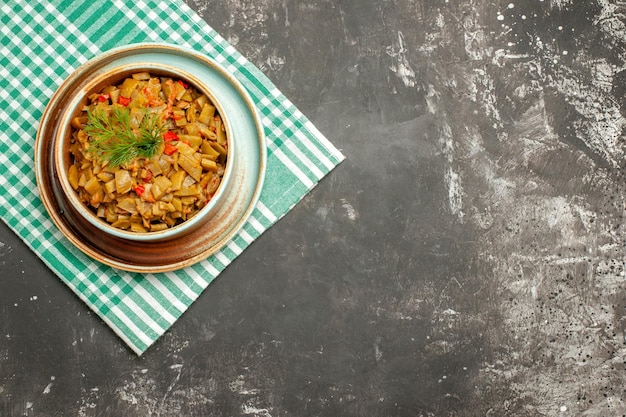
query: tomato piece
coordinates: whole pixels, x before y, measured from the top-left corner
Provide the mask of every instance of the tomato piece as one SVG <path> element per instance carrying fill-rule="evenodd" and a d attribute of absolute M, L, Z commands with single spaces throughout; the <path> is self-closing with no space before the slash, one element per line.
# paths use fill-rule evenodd
<path fill-rule="evenodd" d="M 169 156 L 173 155 L 174 153 L 178 151 L 178 148 L 174 145 L 166 141 L 165 146 L 163 153 Z"/>
<path fill-rule="evenodd" d="M 169 131 L 165 133 L 164 132 L 163 138 L 165 142 L 177 140 L 179 140 L 179 137 L 173 132 Z"/>
<path fill-rule="evenodd" d="M 127 106 L 130 104 L 131 99 L 129 98 L 124 97 L 120 95 L 118 99 L 118 104 L 119 104 L 126 107 Z"/>

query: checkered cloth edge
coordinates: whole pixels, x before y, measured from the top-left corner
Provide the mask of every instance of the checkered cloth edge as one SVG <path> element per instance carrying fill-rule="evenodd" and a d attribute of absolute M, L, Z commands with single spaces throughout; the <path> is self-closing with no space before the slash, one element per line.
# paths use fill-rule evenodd
<path fill-rule="evenodd" d="M 283 216 L 328 173 L 345 158 L 315 127 L 264 75 L 186 5 L 180 1 L 135 0 L 131 1 L 65 1 L 1 0 L 0 35 L 2 52 L 0 56 L 0 172 L 0 215 L 3 221 L 135 352 L 140 355 L 165 333 L 220 273 L 257 238 Z M 89 59 L 111 48 L 139 42 L 171 43 L 188 47 L 212 57 L 224 66 L 245 86 L 259 110 L 267 137 L 268 157 L 266 180 L 259 202 L 245 226 L 220 252 L 190 267 L 169 273 L 137 274 L 120 271 L 94 261 L 75 248 L 58 230 L 50 219 L 39 197 L 33 167 L 36 130 L 49 97 L 74 69 Z"/>

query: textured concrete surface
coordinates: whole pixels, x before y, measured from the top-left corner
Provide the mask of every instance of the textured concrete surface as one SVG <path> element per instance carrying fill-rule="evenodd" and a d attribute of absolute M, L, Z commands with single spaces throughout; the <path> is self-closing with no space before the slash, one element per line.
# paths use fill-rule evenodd
<path fill-rule="evenodd" d="M 141 358 L 135 357 L 4 225 L 0 225 L 0 412 L 2 416 L 520 416 L 626 416 L 626 318 L 624 192 L 626 56 L 626 4 L 607 0 L 367 0 L 296 1 L 292 0 L 189 0 L 190 6 L 264 72 L 349 158 L 283 219 L 258 240 L 216 280 L 176 325 Z"/>

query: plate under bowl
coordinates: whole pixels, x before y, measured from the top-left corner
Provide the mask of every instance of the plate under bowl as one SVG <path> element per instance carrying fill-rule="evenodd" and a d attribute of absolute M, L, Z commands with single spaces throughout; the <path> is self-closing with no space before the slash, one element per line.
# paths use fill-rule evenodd
<path fill-rule="evenodd" d="M 57 227 L 77 248 L 92 258 L 107 265 L 124 270 L 145 273 L 165 272 L 189 266 L 219 251 L 238 233 L 250 216 L 259 199 L 265 176 L 267 156 L 264 132 L 257 109 L 246 90 L 236 78 L 214 60 L 197 52 L 179 46 L 160 44 L 135 44 L 111 50 L 85 63 L 64 81 L 52 97 L 43 114 L 37 134 L 35 149 L 35 165 L 38 189 L 45 207 Z M 74 99 L 90 81 L 114 68 L 125 67 L 148 67 L 152 65 L 180 69 L 211 88 L 212 93 L 221 105 L 231 124 L 232 144 L 236 148 L 228 162 L 232 166 L 228 186 L 221 197 L 221 204 L 204 224 L 184 235 L 163 241 L 133 241 L 114 235 L 105 234 L 77 212 L 63 191 L 54 155 L 55 143 L 62 128 L 61 121 Z"/>

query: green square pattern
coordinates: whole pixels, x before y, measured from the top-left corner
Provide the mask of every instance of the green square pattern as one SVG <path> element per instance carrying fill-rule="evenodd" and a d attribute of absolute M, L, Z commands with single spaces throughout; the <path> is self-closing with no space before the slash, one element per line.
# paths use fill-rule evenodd
<path fill-rule="evenodd" d="M 56 0 L 45 2 L 34 0 L 0 0 L 0 159 L 0 217 L 82 301 L 95 311 L 133 351 L 140 355 L 168 330 L 220 273 L 257 238 L 290 210 L 326 175 L 345 158 L 276 87 L 263 73 L 238 52 L 181 0 L 102 0 L 96 1 Z M 85 61 L 111 48 L 139 42 L 157 42 L 183 45 L 212 57 L 226 67 L 247 89 L 261 114 L 268 148 L 267 174 L 263 191 L 250 219 L 224 249 L 207 259 L 187 268 L 168 273 L 138 274 L 121 271 L 96 262 L 75 248 L 52 223 L 39 197 L 33 167 L 36 130 L 48 99 L 71 72 Z"/>

